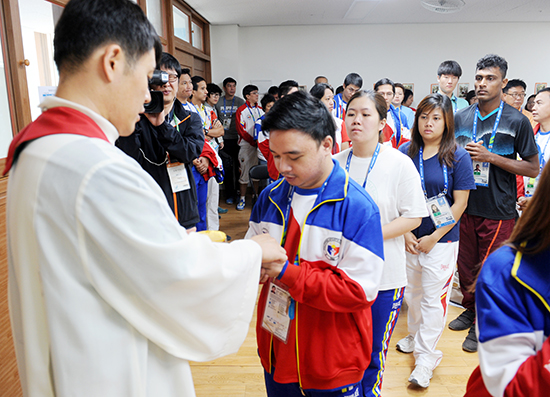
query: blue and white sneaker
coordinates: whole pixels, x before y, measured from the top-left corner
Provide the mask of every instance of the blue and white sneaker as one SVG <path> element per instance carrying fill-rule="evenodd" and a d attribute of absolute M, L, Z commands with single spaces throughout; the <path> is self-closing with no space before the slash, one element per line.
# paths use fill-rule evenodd
<path fill-rule="evenodd" d="M 240 211 L 244 210 L 245 206 L 245 199 L 240 199 L 239 203 L 237 205 L 236 209 Z"/>

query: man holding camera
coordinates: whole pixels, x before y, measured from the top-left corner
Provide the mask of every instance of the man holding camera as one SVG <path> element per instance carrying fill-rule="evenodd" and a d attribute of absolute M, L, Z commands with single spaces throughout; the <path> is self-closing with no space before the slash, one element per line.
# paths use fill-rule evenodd
<path fill-rule="evenodd" d="M 170 54 L 163 53 L 159 64 L 160 70 L 168 75 L 165 81 L 152 81 L 151 88 L 158 91 L 162 92 L 163 104 L 163 110 L 158 113 L 146 113 L 142 114 L 133 134 L 127 137 L 120 137 L 116 143 L 119 148 L 132 157 L 152 176 L 162 189 L 173 212 L 181 225 L 188 229 L 192 228 L 200 221 L 197 203 L 197 192 L 192 170 L 192 162 L 201 155 L 204 143 L 204 137 L 201 120 L 198 114 L 184 109 L 180 102 L 176 97 L 181 73 L 181 67 L 177 59 Z"/>

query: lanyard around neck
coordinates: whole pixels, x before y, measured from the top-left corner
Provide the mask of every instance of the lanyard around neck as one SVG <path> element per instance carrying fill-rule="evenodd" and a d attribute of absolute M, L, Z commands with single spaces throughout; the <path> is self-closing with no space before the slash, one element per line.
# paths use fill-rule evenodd
<path fill-rule="evenodd" d="M 172 119 L 173 125 L 179 133 L 179 126 L 180 122 L 176 115 L 174 110 L 173 109 Z"/>
<path fill-rule="evenodd" d="M 425 184 L 424 174 L 423 159 L 423 147 L 420 147 L 419 152 L 419 171 L 421 179 L 422 186 L 424 193 L 425 197 L 428 198 L 427 191 Z M 447 167 L 445 163 L 443 163 L 444 184 L 444 188 L 443 195 L 446 195 L 448 190 L 448 176 Z"/>
<path fill-rule="evenodd" d="M 381 146 L 378 142 L 374 152 L 369 165 L 362 187 L 366 188 L 367 181 L 368 177 L 376 162 L 380 151 Z M 353 154 L 353 149 L 351 149 L 347 159 L 346 166 L 346 171 L 349 173 L 351 162 L 351 161 Z"/>
<path fill-rule="evenodd" d="M 490 153 L 493 147 L 496 134 L 500 121 L 503 109 L 504 103 L 501 99 L 500 104 L 492 132 L 487 149 Z M 474 116 L 472 139 L 475 142 L 477 142 L 477 125 L 479 114 L 479 108 L 476 103 L 476 108 Z"/>
<path fill-rule="evenodd" d="M 256 122 L 256 116 L 255 118 L 254 113 L 250 107 L 247 101 L 246 104 L 246 105 L 252 117 L 254 125 Z M 260 117 L 258 107 L 256 103 L 256 106 L 252 107 L 255 108 L 257 111 L 257 115 L 255 115 L 259 118 Z"/>
<path fill-rule="evenodd" d="M 200 106 L 196 105 L 193 104 L 197 110 L 197 112 L 199 115 L 201 119 L 203 126 L 204 130 L 208 129 L 207 126 L 208 116 L 206 110 L 206 109 L 202 103 Z M 203 116 L 204 114 L 204 118 Z"/>
<path fill-rule="evenodd" d="M 285 214 L 284 215 L 284 227 L 282 240 L 281 245 L 283 248 L 286 243 L 286 238 L 289 226 L 290 216 L 291 205 L 295 191 L 295 187 L 290 185 L 288 196 L 288 200 Z M 321 189 L 317 195 L 316 201 L 320 197 L 321 197 L 327 185 L 329 178 L 330 180 L 330 174 L 325 181 Z M 304 225 L 307 218 L 307 214 L 304 220 Z M 302 231 L 300 228 L 300 234 Z M 298 252 L 299 254 L 299 247 Z M 315 203 L 314 206 L 315 208 Z"/>
<path fill-rule="evenodd" d="M 224 98 L 224 102 L 223 113 L 225 117 L 227 117 L 226 100 L 225 95 Z M 233 114 L 233 110 L 235 99 L 235 97 L 233 97 L 232 101 L 231 108 L 229 116 L 230 118 Z"/>

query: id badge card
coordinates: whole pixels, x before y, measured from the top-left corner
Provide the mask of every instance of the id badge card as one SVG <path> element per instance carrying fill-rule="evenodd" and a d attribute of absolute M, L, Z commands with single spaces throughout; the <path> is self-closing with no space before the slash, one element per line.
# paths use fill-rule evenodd
<path fill-rule="evenodd" d="M 223 123 L 223 127 L 226 131 L 227 130 L 230 128 L 231 121 L 231 118 L 229 117 L 224 119 L 222 125 Z"/>
<path fill-rule="evenodd" d="M 167 168 L 170 180 L 173 193 L 175 193 L 186 190 L 190 189 L 190 185 L 188 175 L 184 163 L 175 162 L 173 163 L 168 163 Z"/>
<path fill-rule="evenodd" d="M 436 196 L 426 200 L 426 205 L 433 223 L 437 229 L 449 225 L 456 223 L 454 218 L 449 204 L 445 196 Z"/>
<path fill-rule="evenodd" d="M 290 293 L 280 286 L 272 282 L 268 285 L 269 291 L 262 321 L 262 327 L 286 344 L 288 339 L 291 318 L 290 317 L 289 312 L 292 300 Z"/>
<path fill-rule="evenodd" d="M 483 162 L 473 161 L 474 178 L 476 186 L 488 187 L 490 163 L 488 162 Z"/>
<path fill-rule="evenodd" d="M 532 197 L 535 191 L 539 181 L 540 174 L 535 178 L 525 178 L 525 197 Z"/>

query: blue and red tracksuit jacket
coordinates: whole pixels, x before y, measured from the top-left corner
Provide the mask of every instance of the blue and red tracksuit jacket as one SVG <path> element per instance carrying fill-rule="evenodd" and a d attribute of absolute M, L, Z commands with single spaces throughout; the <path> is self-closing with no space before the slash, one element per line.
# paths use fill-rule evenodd
<path fill-rule="evenodd" d="M 372 346 L 372 331 L 371 306 L 376 297 L 383 267 L 383 241 L 379 212 L 377 206 L 364 189 L 351 179 L 345 170 L 335 163 L 325 187 L 318 195 L 301 228 L 294 264 L 289 264 L 280 278 L 281 282 L 286 285 L 295 303 L 295 316 L 291 321 L 289 336 L 286 344 L 261 327 L 269 287 L 269 283 L 263 286 L 258 305 L 257 341 L 262 366 L 270 373 L 274 367 L 274 380 L 279 383 L 289 383 L 298 382 L 303 389 L 334 390 L 359 382 L 369 364 Z M 247 238 L 265 232 L 282 242 L 284 233 L 287 227 L 285 218 L 292 186 L 281 178 L 262 191 L 252 213 Z"/>

